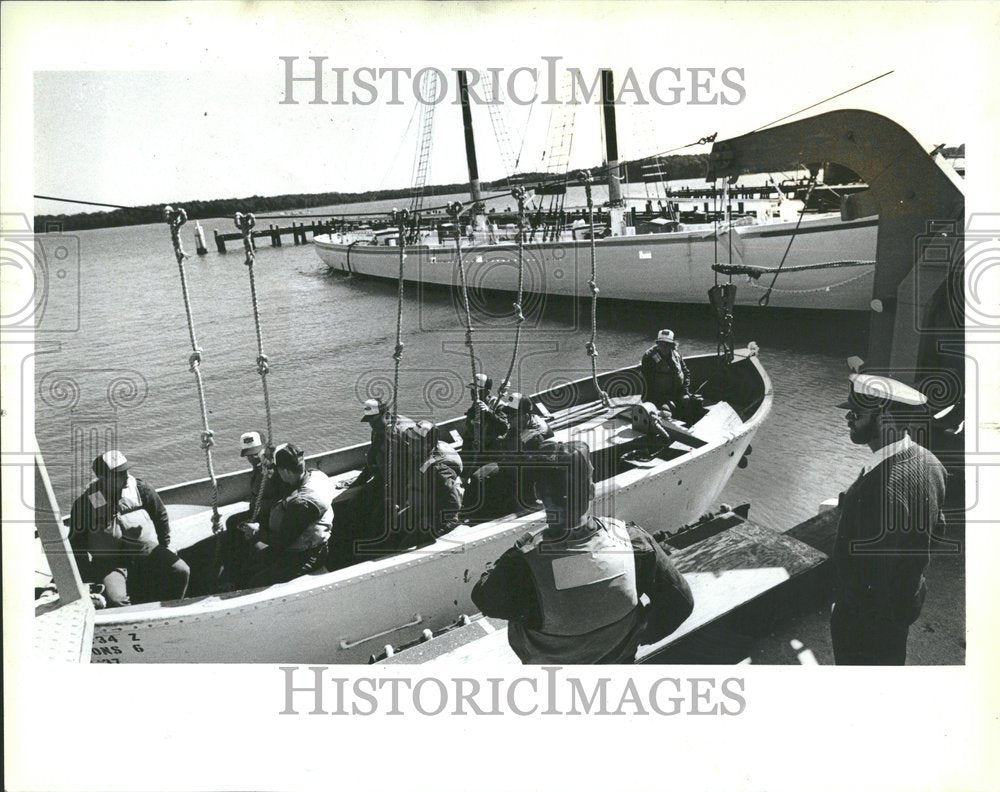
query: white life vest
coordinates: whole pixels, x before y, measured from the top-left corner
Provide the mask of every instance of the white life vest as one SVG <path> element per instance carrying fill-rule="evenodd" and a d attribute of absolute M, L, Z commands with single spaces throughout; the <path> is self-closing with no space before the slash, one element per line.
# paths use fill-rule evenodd
<path fill-rule="evenodd" d="M 277 504 L 272 511 L 269 524 L 273 532 L 280 530 L 285 508 L 287 504 L 296 500 L 305 500 L 317 506 L 321 513 L 321 517 L 305 527 L 286 549 L 289 553 L 315 549 L 328 541 L 332 533 L 333 515 L 332 501 L 337 493 L 333 483 L 323 472 L 316 470 L 309 470 L 302 484 L 291 494 Z"/>
<path fill-rule="evenodd" d="M 135 548 L 158 541 L 152 517 L 143 506 L 135 477 L 129 474 L 125 485 L 115 507 L 106 512 L 106 518 L 103 525 L 93 520 L 93 530 L 88 539 L 88 547 L 92 553 L 112 552 L 130 548 Z M 95 487 L 93 492 L 88 494 L 87 498 L 95 518 L 106 507 L 107 502 L 103 493 Z"/>
<path fill-rule="evenodd" d="M 554 662 L 581 663 L 597 662 L 624 645 L 637 630 L 641 614 L 633 548 L 624 524 L 619 519 L 592 520 L 596 529 L 587 534 L 565 540 L 547 541 L 544 531 L 525 537 L 518 545 L 534 579 L 542 617 L 540 629 L 534 630 L 516 622 L 510 623 L 508 635 L 512 646 L 525 663 Z"/>

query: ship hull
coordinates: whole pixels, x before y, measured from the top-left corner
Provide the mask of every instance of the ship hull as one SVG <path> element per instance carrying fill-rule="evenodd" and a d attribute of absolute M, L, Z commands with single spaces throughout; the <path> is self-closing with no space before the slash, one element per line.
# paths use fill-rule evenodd
<path fill-rule="evenodd" d="M 597 279 L 602 298 L 678 303 L 704 303 L 707 290 L 716 282 L 715 262 L 775 270 L 785 260 L 769 299 L 770 307 L 839 310 L 868 310 L 872 293 L 877 224 L 875 220 L 845 223 L 836 218 L 805 220 L 797 230 L 794 222 L 739 226 L 716 237 L 713 228 L 600 239 L 596 243 L 598 268 Z M 590 297 L 591 258 L 589 240 L 526 243 L 524 250 L 524 286 L 526 293 Z M 358 242 L 322 234 L 314 239 L 318 254 L 330 270 L 379 278 L 398 278 L 399 247 Z M 473 289 L 516 291 L 518 280 L 516 243 L 478 244 L 462 242 L 467 281 Z M 455 243 L 406 246 L 403 272 L 405 281 L 448 286 L 461 285 Z M 771 283 L 774 274 L 767 272 L 761 277 L 736 276 L 739 304 L 755 305 Z M 863 263 L 802 270 L 803 265 L 855 261 Z"/>

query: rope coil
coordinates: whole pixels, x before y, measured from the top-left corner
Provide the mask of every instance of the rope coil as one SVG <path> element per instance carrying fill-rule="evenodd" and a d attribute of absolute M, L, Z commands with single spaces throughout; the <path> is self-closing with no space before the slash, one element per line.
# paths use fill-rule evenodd
<path fill-rule="evenodd" d="M 172 244 L 179 272 L 188 330 L 192 351 L 189 357 L 189 370 L 194 374 L 197 390 L 202 421 L 201 446 L 205 453 L 206 464 L 212 488 L 212 532 L 217 535 L 221 530 L 221 517 L 219 511 L 219 497 L 218 484 L 214 468 L 211 449 L 214 444 L 214 434 L 209 426 L 207 405 L 204 385 L 200 369 L 203 358 L 203 349 L 198 345 L 184 263 L 188 255 L 184 250 L 180 238 L 180 229 L 187 221 L 187 214 L 184 208 L 165 206 L 162 214 L 170 230 Z"/>

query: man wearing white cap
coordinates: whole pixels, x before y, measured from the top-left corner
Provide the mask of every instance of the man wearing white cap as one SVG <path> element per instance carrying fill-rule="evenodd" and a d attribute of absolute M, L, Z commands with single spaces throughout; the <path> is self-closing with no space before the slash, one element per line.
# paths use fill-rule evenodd
<path fill-rule="evenodd" d="M 86 582 L 104 584 L 106 604 L 110 607 L 127 606 L 138 591 L 144 600 L 180 600 L 186 592 L 190 573 L 188 565 L 170 549 L 170 526 L 166 508 L 153 487 L 130 473 L 127 458 L 119 450 L 111 450 L 97 457 L 91 467 L 97 478 L 73 504 L 70 517 L 70 541 L 82 579 Z"/>
<path fill-rule="evenodd" d="M 690 395 L 690 373 L 682 356 L 680 355 L 673 331 L 668 329 L 661 329 L 658 334 L 655 344 L 644 352 L 640 365 L 643 381 L 643 400 L 652 403 L 658 408 L 665 407 L 672 412 L 682 409 Z"/>
<path fill-rule="evenodd" d="M 247 521 L 254 512 L 263 477 L 262 455 L 263 445 L 261 434 L 257 432 L 244 432 L 240 438 L 240 456 L 248 461 L 251 467 L 250 476 L 250 489 L 248 510 L 230 516 L 226 521 L 227 529 L 231 529 Z"/>
<path fill-rule="evenodd" d="M 944 518 L 941 510 L 945 495 L 946 472 L 935 456 L 912 439 L 907 426 L 928 426 L 930 419 L 926 395 L 895 379 L 870 372 L 852 374 L 848 400 L 838 406 L 846 410 L 851 442 L 870 447 L 876 458 L 840 499 L 841 513 L 833 556 L 836 579 L 835 603 L 831 616 L 831 636 L 837 665 L 900 665 L 905 664 L 908 629 L 920 613 L 927 589 L 923 573 L 929 561 L 931 538 L 943 536 Z"/>

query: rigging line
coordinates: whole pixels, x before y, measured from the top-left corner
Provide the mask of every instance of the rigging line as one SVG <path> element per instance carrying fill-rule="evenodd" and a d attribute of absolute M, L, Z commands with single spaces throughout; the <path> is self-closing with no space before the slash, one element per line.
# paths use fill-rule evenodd
<path fill-rule="evenodd" d="M 765 307 L 769 304 L 770 296 L 777 279 L 781 272 L 804 216 L 806 208 L 816 183 L 816 177 L 814 174 L 810 179 L 809 188 L 806 195 L 797 221 L 778 267 L 775 271 L 771 283 L 764 294 L 758 301 L 758 307 Z"/>
<path fill-rule="evenodd" d="M 163 215 L 169 227 L 173 247 L 179 270 L 183 299 L 192 351 L 189 360 L 190 371 L 195 375 L 202 421 L 201 446 L 205 453 L 207 468 L 212 487 L 212 534 L 219 534 L 222 530 L 219 509 L 219 496 L 218 485 L 214 468 L 211 449 L 215 444 L 214 433 L 209 427 L 207 406 L 204 385 L 200 369 L 203 350 L 198 346 L 184 264 L 184 259 L 188 257 L 184 250 L 179 236 L 180 228 L 188 220 L 184 208 L 167 206 L 163 210 Z M 217 555 L 222 543 L 216 545 Z"/>
<path fill-rule="evenodd" d="M 274 441 L 272 415 L 267 378 L 269 367 L 268 358 L 264 351 L 258 298 L 254 271 L 255 255 L 252 237 L 252 230 L 255 225 L 254 215 L 250 213 L 244 214 L 237 212 L 234 218 L 235 225 L 242 232 L 245 251 L 245 264 L 248 269 L 258 355 L 256 359 L 258 373 L 261 379 L 265 411 L 268 447 L 274 448 Z M 250 522 L 257 522 L 268 475 L 261 478 Z"/>
<path fill-rule="evenodd" d="M 516 323 L 514 344 L 510 363 L 505 376 L 497 392 L 500 397 L 506 392 L 515 366 L 518 352 L 522 325 L 525 320 L 522 304 L 523 300 L 523 247 L 526 223 L 525 210 L 525 191 L 520 187 L 515 187 L 511 194 L 518 202 L 518 234 L 517 238 L 518 256 L 518 283 L 517 296 L 513 306 Z"/>
<path fill-rule="evenodd" d="M 750 135 L 780 122 L 814 108 L 825 103 L 833 100 L 894 73 L 893 69 L 882 74 L 867 80 L 852 87 L 820 101 L 782 117 L 751 131 Z"/>
<path fill-rule="evenodd" d="M 53 196 L 34 194 L 32 198 L 59 202 L 95 206 L 99 206 L 125 210 L 133 210 L 155 212 L 160 212 L 161 210 L 152 206 L 143 207 L 127 206 L 115 204 L 55 197 Z"/>
<path fill-rule="evenodd" d="M 596 246 L 592 191 L 593 177 L 588 171 L 581 171 L 580 177 L 585 186 L 587 205 L 590 242 L 591 276 L 588 285 L 592 293 L 591 306 L 591 330 L 590 339 L 585 346 L 591 361 L 591 372 L 593 385 L 604 407 L 609 408 L 611 404 L 608 394 L 601 388 L 597 376 L 596 359 L 599 353 L 596 347 L 597 325 L 597 305 L 599 290 L 596 280 L 597 276 Z"/>
<path fill-rule="evenodd" d="M 415 104 L 406 128 L 402 136 L 392 159 L 382 176 L 379 183 L 380 187 L 384 184 L 390 172 L 395 165 L 402 150 L 406 139 L 408 135 L 419 110 L 421 104 L 418 100 Z"/>
<path fill-rule="evenodd" d="M 456 235 L 456 249 L 466 325 L 465 344 L 469 348 L 470 363 L 472 374 L 471 382 L 476 383 L 477 370 L 473 341 L 473 331 L 465 267 L 461 246 L 461 228 Z M 458 226 L 458 220 L 463 206 L 458 202 L 454 202 L 451 207 L 450 212 L 454 218 L 453 222 Z M 471 391 L 472 403 L 475 404 L 479 395 L 474 387 Z"/>
<path fill-rule="evenodd" d="M 393 222 L 397 223 L 399 231 L 399 255 L 398 268 L 396 329 L 395 336 L 393 385 L 390 418 L 390 427 L 386 442 L 387 469 L 385 485 L 393 506 L 398 507 L 399 501 L 396 497 L 399 478 L 395 475 L 393 453 L 396 442 L 396 431 L 398 416 L 398 390 L 400 366 L 403 354 L 404 345 L 402 341 L 402 318 L 404 295 L 405 228 L 408 211 L 404 210 L 392 213 Z M 390 516 L 386 512 L 385 519 Z"/>

